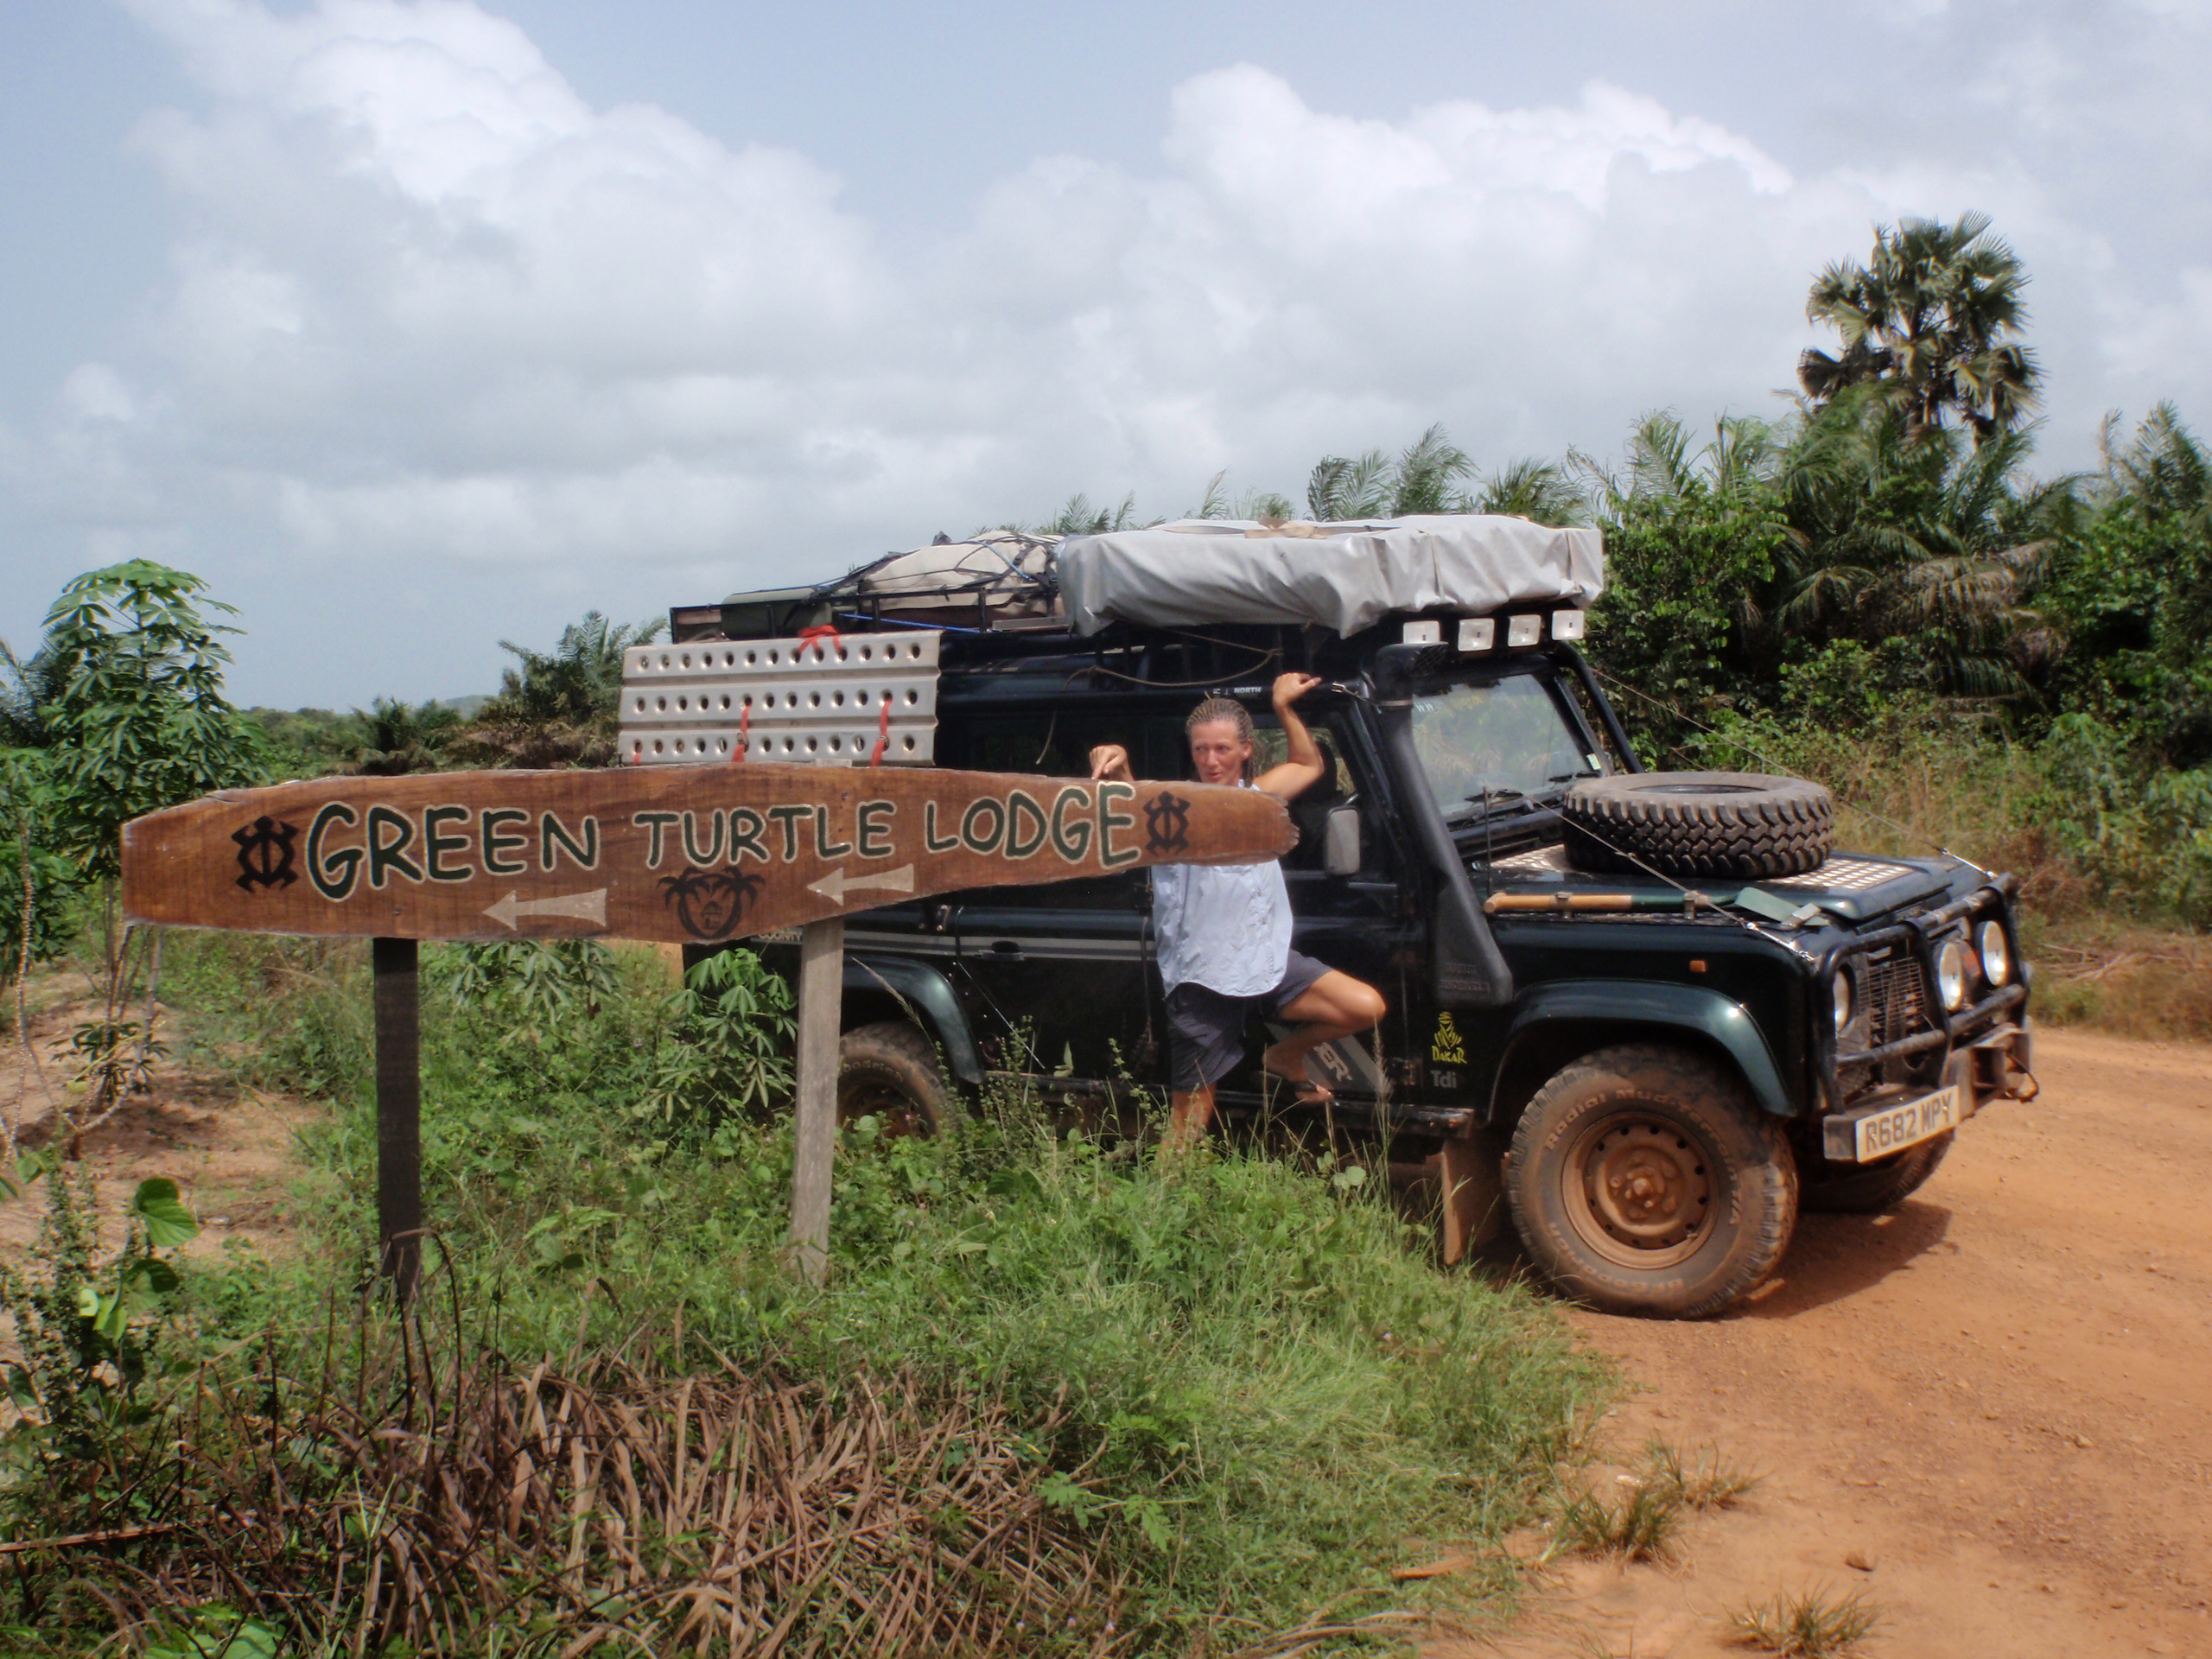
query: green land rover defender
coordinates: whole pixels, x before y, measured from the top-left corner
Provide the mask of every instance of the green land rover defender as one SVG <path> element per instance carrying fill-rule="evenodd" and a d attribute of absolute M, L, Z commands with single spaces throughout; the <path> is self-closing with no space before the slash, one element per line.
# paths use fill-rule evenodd
<path fill-rule="evenodd" d="M 1597 531 L 1548 530 L 1516 519 L 1445 517 L 1357 525 L 1180 524 L 1051 543 L 1008 532 L 885 559 L 834 582 L 675 609 L 672 650 L 836 629 L 842 637 L 925 628 L 938 635 L 932 759 L 940 766 L 1081 778 L 1093 745 L 1125 744 L 1138 777 L 1187 778 L 1184 718 L 1205 695 L 1248 700 L 1266 745 L 1271 677 L 1295 668 L 1328 683 L 1300 704 L 1330 760 L 1329 776 L 1290 804 L 1301 836 L 1284 861 L 1298 950 L 1378 987 L 1389 1006 L 1378 1029 L 1316 1052 L 1309 1064 L 1336 1099 L 1306 1108 L 1267 1085 L 1255 1027 L 1244 1066 L 1217 1090 L 1226 1134 L 1256 1122 L 1359 1145 L 1440 1178 L 1447 1259 L 1510 1223 L 1540 1274 L 1567 1296 L 1617 1313 L 1697 1317 L 1744 1298 L 1782 1261 L 1799 1210 L 1886 1211 L 1928 1180 L 1965 1122 L 1993 1102 L 2032 1096 L 2027 972 L 2019 953 L 2013 880 L 1953 856 L 1880 857 L 1832 851 L 1827 791 L 1771 775 L 1647 772 L 1576 642 L 1603 573 Z M 1166 1023 L 1145 873 L 939 896 L 849 918 L 839 1109 L 922 1132 L 945 1126 L 995 1073 L 1026 1078 L 1064 1101 L 1166 1085 Z M 708 715 L 721 752 L 760 743 L 741 690 L 735 712 Z M 654 758 L 643 697 L 623 735 L 635 759 Z M 789 942 L 754 941 L 776 963 Z"/>

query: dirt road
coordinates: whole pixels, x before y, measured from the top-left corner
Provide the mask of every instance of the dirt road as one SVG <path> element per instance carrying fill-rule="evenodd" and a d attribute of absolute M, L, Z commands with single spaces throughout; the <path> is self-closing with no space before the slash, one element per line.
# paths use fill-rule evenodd
<path fill-rule="evenodd" d="M 2072 1659 L 2138 1654 L 2212 1656 L 2212 1050 L 2045 1031 L 2037 1045 L 2041 1099 L 1994 1108 L 1966 1127 L 1944 1167 L 1900 1212 L 1881 1218 L 1806 1217 L 1778 1278 L 1731 1316 L 1700 1324 L 1656 1324 L 1577 1313 L 1573 1319 L 1591 1344 L 1618 1357 L 1636 1392 L 1616 1411 L 1609 1438 L 1626 1454 L 1655 1433 L 1683 1448 L 1709 1443 L 1766 1478 L 1742 1508 L 1693 1522 L 1673 1563 L 1648 1567 L 1580 1563 L 1554 1576 L 1505 1650 L 1516 1655 L 1732 1656 L 1726 1616 L 1750 1600 L 1813 1587 L 1862 1592 L 1884 1614 L 1869 1655 Z"/>

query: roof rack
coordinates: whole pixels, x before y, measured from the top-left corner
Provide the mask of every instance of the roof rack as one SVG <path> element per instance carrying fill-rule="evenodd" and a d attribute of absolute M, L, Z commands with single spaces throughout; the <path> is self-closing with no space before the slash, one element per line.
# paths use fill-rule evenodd
<path fill-rule="evenodd" d="M 717 606 L 678 607 L 671 609 L 672 639 L 677 643 L 715 638 L 734 640 L 792 637 L 810 627 L 924 628 L 957 632 L 1059 632 L 1067 626 L 1060 601 L 1056 556 L 1061 537 L 1001 528 L 957 543 L 946 538 L 910 551 L 891 552 L 819 586 L 734 594 Z"/>

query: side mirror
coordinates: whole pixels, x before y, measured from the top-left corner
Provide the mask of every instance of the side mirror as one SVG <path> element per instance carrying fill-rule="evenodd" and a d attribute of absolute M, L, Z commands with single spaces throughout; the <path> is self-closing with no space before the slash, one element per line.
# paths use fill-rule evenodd
<path fill-rule="evenodd" d="M 1331 876 L 1345 877 L 1358 874 L 1362 867 L 1361 823 L 1357 807 L 1340 804 L 1329 811 L 1325 821 L 1322 863 L 1325 872 Z"/>

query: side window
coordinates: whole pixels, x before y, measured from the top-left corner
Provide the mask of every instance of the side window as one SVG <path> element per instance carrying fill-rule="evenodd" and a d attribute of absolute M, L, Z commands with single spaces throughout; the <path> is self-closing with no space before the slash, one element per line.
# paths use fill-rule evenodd
<path fill-rule="evenodd" d="M 1129 749 L 1133 772 L 1141 779 L 1176 779 L 1189 776 L 1190 767 L 1181 716 L 1166 713 L 1120 713 L 1077 708 L 965 716 L 940 727 L 939 765 L 969 769 L 1076 778 L 1088 775 L 1090 749 L 1111 741 Z"/>
<path fill-rule="evenodd" d="M 1290 813 L 1300 831 L 1299 845 L 1282 860 L 1287 868 L 1321 868 L 1326 816 L 1335 806 L 1355 804 L 1357 793 L 1355 778 L 1337 734 L 1325 722 L 1310 726 L 1327 768 L 1323 777 L 1288 804 Z M 1270 716 L 1267 723 L 1255 723 L 1255 771 L 1262 772 L 1287 758 L 1287 738 Z"/>
<path fill-rule="evenodd" d="M 1329 772 L 1306 792 L 1308 797 L 1327 798 L 1331 804 L 1350 800 L 1356 791 L 1351 768 L 1342 758 L 1335 734 L 1325 724 L 1311 727 Z M 1255 720 L 1254 770 L 1261 773 L 1287 759 L 1287 739 L 1281 728 L 1270 719 L 1264 723 Z"/>

